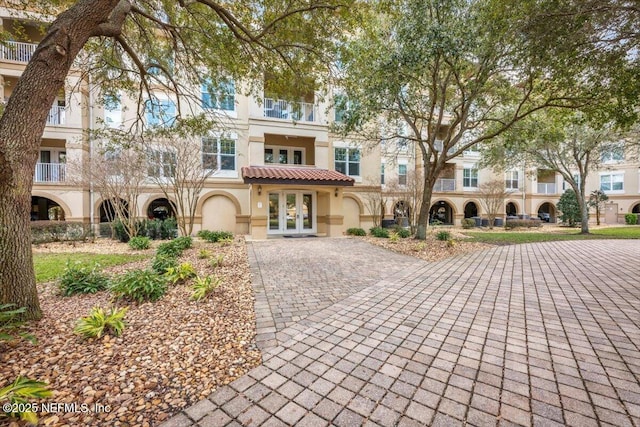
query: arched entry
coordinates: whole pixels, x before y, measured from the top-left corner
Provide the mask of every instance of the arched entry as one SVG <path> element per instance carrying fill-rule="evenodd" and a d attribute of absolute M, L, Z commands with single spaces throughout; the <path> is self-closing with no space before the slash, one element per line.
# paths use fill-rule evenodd
<path fill-rule="evenodd" d="M 30 217 L 32 221 L 53 220 L 65 220 L 65 213 L 62 207 L 56 202 L 45 197 L 36 196 L 32 196 L 31 201 L 31 210 Z"/>
<path fill-rule="evenodd" d="M 640 214 L 640 203 L 638 203 L 634 205 L 631 211 L 633 213 Z"/>
<path fill-rule="evenodd" d="M 114 200 L 103 200 L 100 206 L 99 210 L 100 218 L 100 222 L 111 222 L 117 217 L 116 210 L 114 204 Z M 120 202 L 124 208 L 124 214 L 128 219 L 129 213 L 128 206 L 127 202 L 121 199 Z"/>
<path fill-rule="evenodd" d="M 447 225 L 453 225 L 453 209 L 451 205 L 445 201 L 438 201 L 431 206 L 430 213 L 430 224 L 439 223 Z"/>
<path fill-rule="evenodd" d="M 152 201 L 149 205 L 147 209 L 147 217 L 151 219 L 157 219 L 164 220 L 169 217 L 175 217 L 175 212 L 173 207 L 169 200 L 165 198 L 159 198 Z"/>
<path fill-rule="evenodd" d="M 538 216 L 542 221 L 554 223 L 556 222 L 556 216 L 557 214 L 555 206 L 551 203 L 545 201 L 538 209 Z"/>
<path fill-rule="evenodd" d="M 478 207 L 476 203 L 471 201 L 466 204 L 464 210 L 464 217 L 467 218 L 477 217 L 478 215 Z"/>
<path fill-rule="evenodd" d="M 410 208 L 409 204 L 404 201 L 398 201 L 394 206 L 394 219 L 395 223 L 403 227 L 409 227 Z"/>
<path fill-rule="evenodd" d="M 512 202 L 508 202 L 506 206 L 505 213 L 508 216 L 517 216 L 517 209 L 516 205 Z"/>

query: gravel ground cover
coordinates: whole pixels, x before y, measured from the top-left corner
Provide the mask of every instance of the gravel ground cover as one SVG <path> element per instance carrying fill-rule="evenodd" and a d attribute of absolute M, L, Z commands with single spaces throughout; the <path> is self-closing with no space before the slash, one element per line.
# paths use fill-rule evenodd
<path fill-rule="evenodd" d="M 190 301 L 191 284 L 170 286 L 168 293 L 158 301 L 142 304 L 118 303 L 129 307 L 126 317 L 127 327 L 119 338 L 104 336 L 100 339 L 84 339 L 74 334 L 73 329 L 78 318 L 87 314 L 94 305 L 109 306 L 111 296 L 106 292 L 68 297 L 59 296 L 56 283 L 39 284 L 40 300 L 44 315 L 42 320 L 30 326 L 30 332 L 37 337 L 38 343 L 34 346 L 27 342 L 0 344 L 0 388 L 20 375 L 48 383 L 54 392 L 54 397 L 39 402 L 86 404 L 89 409 L 86 413 L 67 412 L 68 408 L 54 413 L 40 413 L 40 424 L 54 426 L 144 426 L 155 425 L 187 406 L 209 395 L 218 387 L 232 381 L 260 363 L 260 354 L 255 345 L 255 319 L 249 269 L 244 240 L 237 237 L 233 244 L 225 246 L 196 240 L 193 248 L 185 251 L 179 261 L 192 263 L 200 275 L 217 274 L 224 282 L 211 296 L 199 302 Z M 110 241 L 83 244 L 52 244 L 36 247 L 36 251 L 132 253 L 127 245 Z M 147 260 L 109 268 L 104 270 L 116 274 L 127 270 L 147 268 L 151 261 Z M 207 259 L 199 259 L 200 249 L 207 249 L 213 255 L 224 254 L 222 266 L 213 268 Z"/>

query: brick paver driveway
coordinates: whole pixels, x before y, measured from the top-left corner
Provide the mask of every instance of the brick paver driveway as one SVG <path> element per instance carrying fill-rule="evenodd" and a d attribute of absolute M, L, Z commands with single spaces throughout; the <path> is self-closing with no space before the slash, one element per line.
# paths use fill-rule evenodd
<path fill-rule="evenodd" d="M 288 337 L 295 330 L 293 337 L 263 352 L 264 364 L 168 421 L 166 426 L 217 425 L 310 426 L 408 426 L 505 425 L 640 426 L 640 291 L 638 259 L 640 241 L 573 241 L 498 247 L 436 263 L 415 262 L 404 258 L 405 265 L 384 278 L 361 278 L 362 289 L 343 287 L 343 292 L 356 292 L 320 309 L 304 327 L 282 324 Z M 346 266 L 353 254 L 344 249 L 357 247 L 363 260 L 370 255 L 366 248 L 347 239 L 317 239 L 321 252 L 315 252 L 313 243 L 303 252 L 279 258 L 280 269 L 291 269 L 293 276 L 282 275 L 293 289 L 305 262 L 315 265 L 316 257 L 343 258 Z M 314 286 L 335 296 L 332 275 L 319 277 Z M 261 259 L 261 250 L 291 241 L 253 243 L 254 261 Z M 283 297 L 274 307 L 287 308 Z M 378 267 L 368 277 L 384 274 Z M 270 304 L 271 295 L 262 302 Z M 326 264 L 328 275 L 333 266 Z"/>

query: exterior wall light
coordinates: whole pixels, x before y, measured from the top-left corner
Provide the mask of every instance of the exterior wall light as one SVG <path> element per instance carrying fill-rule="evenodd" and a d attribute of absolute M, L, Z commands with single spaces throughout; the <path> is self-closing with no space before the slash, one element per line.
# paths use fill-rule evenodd
<path fill-rule="evenodd" d="M 257 190 L 259 196 L 261 196 L 262 192 L 262 186 L 260 185 L 258 185 Z"/>

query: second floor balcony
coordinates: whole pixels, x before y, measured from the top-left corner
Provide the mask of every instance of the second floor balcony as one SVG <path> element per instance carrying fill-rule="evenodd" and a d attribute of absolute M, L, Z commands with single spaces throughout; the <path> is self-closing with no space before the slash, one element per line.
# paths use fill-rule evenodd
<path fill-rule="evenodd" d="M 456 187 L 456 180 L 454 179 L 442 178 L 436 180 L 433 190 L 435 192 L 448 192 L 455 191 Z"/>
<path fill-rule="evenodd" d="M 24 63 L 28 63 L 33 55 L 37 46 L 36 44 L 23 42 L 7 41 L 0 45 L 0 59 L 3 60 Z"/>
<path fill-rule="evenodd" d="M 280 99 L 264 98 L 264 102 L 263 107 L 264 117 L 289 120 L 301 122 L 315 122 L 317 119 L 316 107 L 313 103 L 301 102 L 291 102 Z"/>
<path fill-rule="evenodd" d="M 537 185 L 537 193 L 540 194 L 557 194 L 556 184 L 554 183 L 540 183 L 540 181 Z"/>
<path fill-rule="evenodd" d="M 66 163 L 37 163 L 35 168 L 34 183 L 58 183 L 65 182 L 66 178 Z"/>

